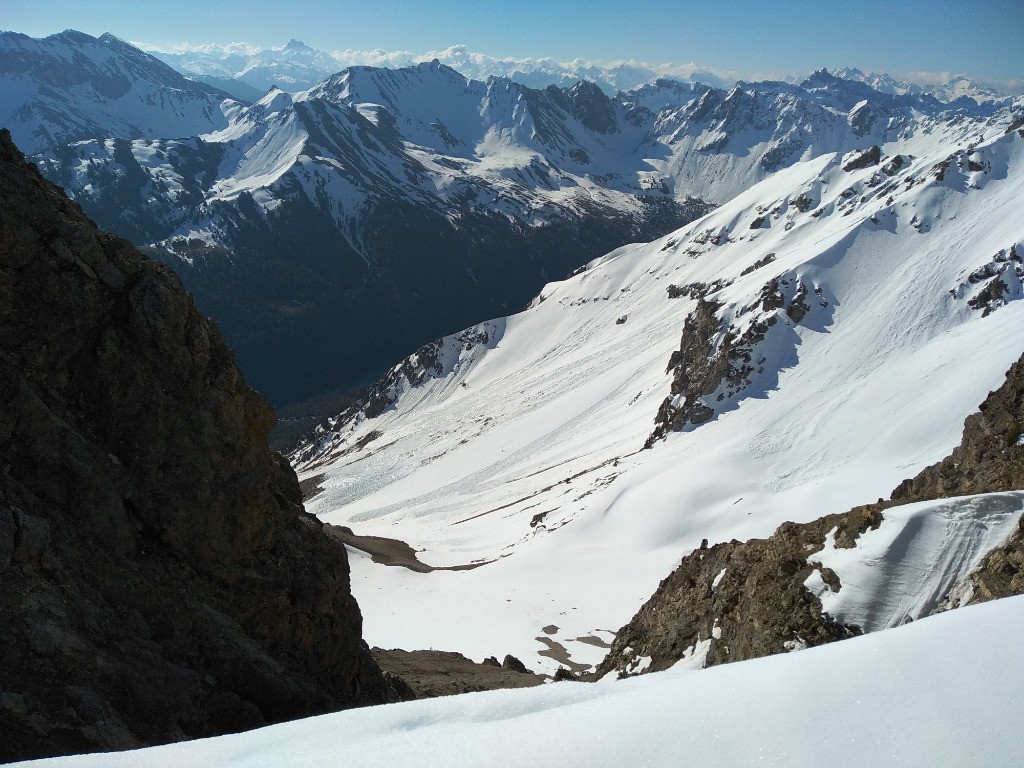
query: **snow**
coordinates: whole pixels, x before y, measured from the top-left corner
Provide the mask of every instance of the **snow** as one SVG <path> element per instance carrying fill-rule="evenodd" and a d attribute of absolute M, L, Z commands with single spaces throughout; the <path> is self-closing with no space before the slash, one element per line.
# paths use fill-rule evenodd
<path fill-rule="evenodd" d="M 97 136 L 125 138 L 191 136 L 224 127 L 237 104 L 208 92 L 208 88 L 189 82 L 167 66 L 108 34 L 96 39 L 82 33 L 68 32 L 37 39 L 11 32 L 0 33 L 0 55 L 7 63 L 0 77 L 0 123 L 9 128 L 18 147 L 27 154 L 52 149 L 71 142 Z"/>
<path fill-rule="evenodd" d="M 1024 492 L 989 494 L 915 503 L 885 510 L 880 528 L 863 533 L 851 549 L 835 548 L 834 531 L 826 537 L 826 547 L 808 560 L 831 569 L 839 576 L 841 588 L 833 593 L 822 580 L 819 571 L 815 570 L 805 585 L 821 599 L 823 610 L 842 623 L 857 625 L 868 633 L 916 620 L 932 613 L 955 588 L 980 565 L 984 555 L 1004 542 L 1017 526 L 1024 508 Z"/>
<path fill-rule="evenodd" d="M 561 683 L 526 689 L 479 693 L 355 710 L 281 724 L 246 733 L 128 752 L 42 760 L 32 765 L 74 768 L 133 766 L 173 766 L 254 768 L 285 765 L 295 768 L 357 765 L 366 768 L 559 765 L 565 768 L 609 768 L 627 765 L 750 766 L 828 765 L 833 766 L 1007 766 L 1024 764 L 1024 743 L 1018 735 L 1024 713 L 1024 667 L 1019 662 L 1019 638 L 1024 630 L 1024 597 L 1014 597 L 943 614 L 899 628 L 812 649 L 693 672 L 679 669 L 595 685 Z"/>
<path fill-rule="evenodd" d="M 301 478 L 324 474 L 324 490 L 306 505 L 327 523 L 350 526 L 358 534 L 401 539 L 419 551 L 420 560 L 435 567 L 486 563 L 470 570 L 419 572 L 377 564 L 353 551 L 352 581 L 371 646 L 457 650 L 476 660 L 511 653 L 536 670 L 552 673 L 559 664 L 546 654 L 549 640 L 563 645 L 573 664 L 596 665 L 605 651 L 579 639 L 606 635 L 626 623 L 678 561 L 706 539 L 711 542 L 767 536 L 784 520 L 807 521 L 886 496 L 899 482 L 945 456 L 959 442 L 963 420 L 996 387 L 1024 347 L 1024 302 L 1013 300 L 983 318 L 955 289 L 967 276 L 1024 237 L 1020 208 L 1024 143 L 998 125 L 975 126 L 972 144 L 993 170 L 981 189 L 936 182 L 932 169 L 964 141 L 963 126 L 940 126 L 883 149 L 907 158 L 888 197 L 875 195 L 877 166 L 844 173 L 839 155 L 827 155 L 783 169 L 694 224 L 653 243 L 622 248 L 570 279 L 548 285 L 530 309 L 491 325 L 491 344 L 460 349 L 458 361 L 416 387 L 402 387 L 395 405 L 376 418 L 336 424 L 325 453 L 308 455 L 299 468 Z M 767 362 L 745 391 L 716 403 L 717 417 L 641 450 L 671 383 L 665 369 L 695 300 L 666 298 L 668 285 L 733 281 L 713 296 L 723 304 L 718 315 L 740 330 L 753 320 L 763 285 L 775 279 L 806 284 L 811 311 L 799 326 L 783 314 L 756 351 Z M 775 211 L 771 229 L 748 229 L 759 211 Z M 817 207 L 800 213 L 792 201 L 807 192 Z M 373 430 L 381 437 L 341 456 Z M 770 254 L 775 260 L 745 275 L 741 273 Z M 553 623 L 560 631 L 549 638 L 540 629 Z"/>

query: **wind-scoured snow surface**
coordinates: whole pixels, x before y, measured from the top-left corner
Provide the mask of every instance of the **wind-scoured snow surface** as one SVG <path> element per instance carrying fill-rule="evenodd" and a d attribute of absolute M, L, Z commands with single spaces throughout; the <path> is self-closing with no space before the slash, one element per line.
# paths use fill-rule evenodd
<path fill-rule="evenodd" d="M 1024 667 L 1019 662 L 1019 639 L 1024 629 L 1024 597 L 1014 597 L 940 615 L 907 626 L 822 647 L 693 672 L 677 670 L 596 685 L 562 683 L 538 688 L 471 694 L 350 711 L 273 726 L 246 733 L 131 752 L 45 760 L 32 765 L 113 768 L 117 766 L 261 768 L 265 766 L 328 767 L 532 766 L 557 764 L 563 768 L 608 768 L 631 765 L 742 766 L 1010 766 L 1024 764 L 1024 743 L 1018 732 L 1024 713 Z"/>
<path fill-rule="evenodd" d="M 928 616 L 942 605 L 964 578 L 979 566 L 985 554 L 1003 543 L 1017 526 L 1024 504 L 1024 492 L 996 493 L 916 503 L 885 510 L 880 528 L 863 533 L 852 548 L 836 548 L 833 538 L 827 536 L 825 548 L 810 559 L 832 569 L 838 576 L 842 588 L 833 592 L 815 570 L 805 584 L 822 600 L 823 610 L 841 623 L 859 626 L 866 632 L 874 632 Z"/>
<path fill-rule="evenodd" d="M 807 521 L 885 496 L 901 481 L 948 454 L 959 442 L 963 423 L 1024 350 L 1022 175 L 1024 140 L 999 119 L 988 125 L 969 120 L 944 122 L 882 146 L 876 165 L 862 154 L 828 155 L 784 169 L 697 222 L 657 242 L 619 249 L 573 278 L 549 285 L 528 311 L 480 326 L 394 369 L 383 394 L 390 405 L 374 418 L 348 414 L 295 456 L 302 477 L 322 476 L 323 491 L 306 504 L 326 522 L 350 527 L 358 534 L 403 539 L 431 566 L 481 565 L 472 569 L 417 573 L 372 562 L 370 556 L 352 549 L 353 588 L 363 611 L 365 636 L 373 646 L 457 650 L 477 659 L 511 652 L 532 667 L 550 673 L 562 663 L 579 670 L 602 659 L 605 645 L 679 560 L 702 542 L 767 536 L 784 520 Z M 670 391 L 672 375 L 665 370 L 699 294 L 714 304 L 722 330 L 710 340 L 708 355 L 760 324 L 774 323 L 749 348 L 749 371 L 702 398 L 714 416 L 641 450 Z"/>

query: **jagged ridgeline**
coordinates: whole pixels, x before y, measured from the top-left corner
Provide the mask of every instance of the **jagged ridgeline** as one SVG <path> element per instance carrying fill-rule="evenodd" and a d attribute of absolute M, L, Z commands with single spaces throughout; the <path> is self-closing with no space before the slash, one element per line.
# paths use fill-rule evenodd
<path fill-rule="evenodd" d="M 132 240 L 177 270 L 203 310 L 218 321 L 253 384 L 278 405 L 369 384 L 400 359 L 429 341 L 486 319 L 516 313 L 547 283 L 624 244 L 652 240 L 676 229 L 799 159 L 894 141 L 951 108 L 973 117 L 993 114 L 995 103 L 945 104 L 926 94 L 891 95 L 820 71 L 800 85 L 753 83 L 726 89 L 663 80 L 610 97 L 593 83 L 535 89 L 501 77 L 473 80 L 436 61 L 398 69 L 351 67 L 295 94 L 273 89 L 250 106 L 191 92 L 160 69 L 164 65 L 126 44 L 74 36 L 38 42 L 18 38 L 18 50 L 33 50 L 32 67 L 55 56 L 61 67 L 76 46 L 110 58 L 112 68 L 139 75 L 135 88 L 170 88 L 190 105 L 206 105 L 194 130 L 183 127 L 155 139 L 151 130 L 130 131 L 109 116 L 81 115 L 82 131 L 73 135 L 74 124 L 46 134 L 52 101 L 36 99 L 14 109 L 33 118 L 12 124 L 33 142 L 43 174 L 64 187 L 102 227 Z M 9 64 L 13 72 L 28 66 L 21 54 Z"/>
<path fill-rule="evenodd" d="M 698 668 L 806 648 L 916 619 L 936 611 L 1024 593 L 1024 517 L 1014 528 L 1012 523 L 1021 506 L 1021 497 L 999 495 L 1024 488 L 1024 356 L 1009 369 L 1004 384 L 986 398 L 978 412 L 966 418 L 961 444 L 948 457 L 898 485 L 889 499 L 803 524 L 785 523 L 769 538 L 706 545 L 686 556 L 629 623 L 621 629 L 595 677 L 613 673 L 623 676 L 666 669 L 683 660 Z M 886 580 L 885 560 L 892 559 L 894 568 L 912 572 L 914 559 L 928 559 L 927 585 L 923 600 L 910 589 L 896 595 L 899 611 L 886 616 L 886 601 L 895 590 L 875 584 L 866 621 L 852 623 L 830 614 L 828 600 L 858 586 L 844 583 L 822 553 L 875 545 L 860 539 L 871 531 L 877 531 L 889 517 L 898 532 L 886 552 L 873 551 L 875 562 L 871 567 Z M 992 529 L 1005 540 L 991 551 L 959 544 L 977 533 L 977 529 Z M 935 519 L 943 530 L 943 545 L 916 555 L 915 542 L 928 538 L 920 533 Z M 948 498 L 942 505 L 898 515 L 904 505 Z M 981 562 L 969 575 L 960 572 L 973 558 Z M 932 579 L 933 572 L 946 570 L 941 579 Z"/>
<path fill-rule="evenodd" d="M 276 419 L 269 405 L 244 382 L 217 327 L 199 312 L 170 269 L 142 256 L 126 240 L 100 233 L 79 208 L 39 175 L 2 131 L 0 140 L 0 463 L 0 761 L 83 751 L 109 750 L 224 733 L 351 706 L 389 701 L 397 695 L 361 640 L 361 615 L 350 590 L 346 549 L 326 536 L 318 520 L 303 511 L 297 479 L 285 459 L 267 449 L 267 436 Z"/>

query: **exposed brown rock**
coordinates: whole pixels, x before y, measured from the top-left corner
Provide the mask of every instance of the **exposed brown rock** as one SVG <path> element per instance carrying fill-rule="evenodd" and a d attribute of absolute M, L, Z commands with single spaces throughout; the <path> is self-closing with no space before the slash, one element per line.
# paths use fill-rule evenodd
<path fill-rule="evenodd" d="M 361 640 L 361 616 L 350 591 L 346 553 L 304 509 L 295 474 L 282 457 L 267 450 L 267 435 L 276 418 L 267 403 L 245 384 L 216 326 L 198 312 L 171 270 L 140 255 L 127 241 L 99 233 L 80 210 L 24 160 L 4 130 L 0 135 L 0 392 L 5 404 L 0 420 L 0 761 L 72 752 L 123 748 L 233 731 L 319 712 L 386 700 L 395 696 Z"/>
<path fill-rule="evenodd" d="M 843 166 L 843 170 L 847 172 L 868 167 L 879 164 L 881 157 L 881 151 L 879 146 L 876 145 L 860 152 Z"/>
<path fill-rule="evenodd" d="M 825 581 L 839 581 L 832 570 L 808 563 L 808 556 L 823 549 L 827 533 L 838 526 L 836 540 L 839 546 L 851 546 L 859 534 L 881 522 L 879 513 L 863 510 L 853 515 L 830 515 L 808 525 L 784 524 L 768 539 L 755 539 L 742 543 L 734 541 L 701 548 L 688 555 L 662 583 L 633 619 L 618 632 L 609 652 L 594 674 L 595 679 L 611 672 L 624 676 L 640 671 L 649 672 L 665 670 L 684 657 L 699 651 L 698 644 L 710 643 L 704 664 L 709 666 L 784 652 L 788 649 L 822 644 L 860 634 L 859 628 L 838 623 L 822 611 L 821 601 L 802 585 L 813 569 L 819 569 Z M 640 660 L 645 658 L 652 659 L 645 668 Z"/>
<path fill-rule="evenodd" d="M 655 428 L 644 445 L 647 449 L 670 432 L 683 430 L 710 420 L 722 409 L 730 406 L 771 363 L 758 347 L 782 318 L 795 325 L 802 323 L 812 308 L 808 303 L 809 289 L 799 278 L 776 277 L 765 283 L 755 304 L 740 311 L 741 316 L 751 311 L 755 313 L 745 327 L 726 324 L 716 316 L 723 304 L 708 296 L 724 287 L 729 282 L 693 283 L 679 287 L 671 285 L 668 290 L 669 298 L 686 296 L 697 299 L 697 304 L 685 320 L 679 349 L 671 353 L 666 372 L 673 375 L 669 396 L 662 403 L 655 417 Z M 830 304 L 821 297 L 821 287 L 815 287 L 816 304 L 825 310 Z M 775 254 L 770 254 L 747 270 L 745 274 L 773 261 Z"/>
<path fill-rule="evenodd" d="M 794 205 L 798 211 L 802 213 L 814 207 L 815 203 L 811 198 L 804 194 L 800 194 L 794 201 Z"/>
<path fill-rule="evenodd" d="M 674 373 L 669 396 L 662 404 L 656 416 L 656 428 L 647 442 L 648 447 L 670 431 L 679 429 L 688 424 L 700 424 L 710 419 L 715 412 L 700 401 L 701 397 L 714 391 L 728 370 L 728 354 L 731 340 L 727 335 L 716 354 L 709 355 L 708 350 L 720 330 L 721 324 L 716 314 L 721 304 L 700 297 L 695 308 L 687 317 L 684 323 L 680 349 L 672 353 L 668 365 L 668 371 Z M 673 399 L 682 394 L 685 398 L 681 405 L 673 405 Z"/>
<path fill-rule="evenodd" d="M 904 481 L 893 492 L 892 499 L 901 503 L 952 496 L 1020 489 L 1024 488 L 1024 413 L 1024 357 L 1009 369 L 1005 383 L 987 396 L 977 412 L 966 419 L 961 443 L 946 459 L 925 469 L 914 478 Z"/>
<path fill-rule="evenodd" d="M 406 651 L 399 649 L 386 650 L 375 647 L 372 652 L 374 658 L 383 669 L 405 682 L 417 698 L 424 698 L 495 689 L 531 687 L 542 684 L 545 678 L 529 671 L 515 657 L 506 656 L 505 664 L 500 664 L 492 657 L 481 663 L 477 663 L 456 652 L 426 650 Z M 519 664 L 510 663 L 510 658 Z"/>
<path fill-rule="evenodd" d="M 964 604 L 975 604 L 1003 597 L 1024 594 L 1024 517 L 1021 522 L 1004 545 L 988 554 L 977 571 L 970 576 L 970 596 Z"/>

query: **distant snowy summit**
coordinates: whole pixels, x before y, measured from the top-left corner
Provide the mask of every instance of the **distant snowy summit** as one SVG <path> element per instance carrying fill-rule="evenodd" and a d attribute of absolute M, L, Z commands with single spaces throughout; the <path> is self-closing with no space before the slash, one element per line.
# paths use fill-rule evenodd
<path fill-rule="evenodd" d="M 641 62 L 617 62 L 607 65 L 579 60 L 560 62 L 552 58 L 499 58 L 472 51 L 465 45 L 455 45 L 443 50 L 421 53 L 347 50 L 330 53 L 314 49 L 293 38 L 285 46 L 260 49 L 242 42 L 224 46 L 210 44 L 173 52 L 150 50 L 150 54 L 189 76 L 224 89 L 239 98 L 256 101 L 268 88 L 276 85 L 286 90 L 303 90 L 349 66 L 367 66 L 397 68 L 436 61 L 456 70 L 469 79 L 484 80 L 490 77 L 508 78 L 528 87 L 541 89 L 551 85 L 569 87 L 582 80 L 594 82 L 608 95 L 638 87 L 666 77 L 682 82 L 701 83 L 715 87 L 728 87 L 734 81 L 697 64 L 652 66 Z"/>
<path fill-rule="evenodd" d="M 167 53 L 153 50 L 149 53 L 188 76 L 222 89 L 236 97 L 248 101 L 256 101 L 271 88 L 278 87 L 286 91 L 306 90 L 344 67 L 335 57 L 328 53 L 316 50 L 293 38 L 281 47 L 261 49 L 242 43 L 225 46 L 205 45 L 189 51 Z"/>
<path fill-rule="evenodd" d="M 108 33 L 97 38 L 71 29 L 39 40 L 14 32 L 0 32 L 0 124 L 10 129 L 16 144 L 27 153 L 49 150 L 77 141 L 95 138 L 147 138 L 195 135 L 225 127 L 236 103 L 227 98 L 227 94 L 204 83 L 188 79 L 164 63 Z"/>
<path fill-rule="evenodd" d="M 217 86 L 240 98 L 254 101 L 274 84 L 287 91 L 305 89 L 348 66 L 363 65 L 395 68 L 437 60 L 471 79 L 485 80 L 489 77 L 507 78 L 529 87 L 541 89 L 551 85 L 568 87 L 581 80 L 592 81 L 609 95 L 650 84 L 661 78 L 688 83 L 699 83 L 717 88 L 728 88 L 736 83 L 736 74 L 716 71 L 696 63 L 654 65 L 640 61 L 593 62 L 580 59 L 564 62 L 550 57 L 500 58 L 472 51 L 466 45 L 454 45 L 442 50 L 422 53 L 348 50 L 327 52 L 314 49 L 297 40 L 291 40 L 285 46 L 260 49 L 242 42 L 225 46 L 209 44 L 174 52 L 150 50 L 151 54 L 189 76 Z M 945 104 L 967 96 L 979 102 L 1006 99 L 1008 95 L 983 82 L 959 74 L 946 82 L 922 85 L 902 81 L 888 74 L 866 73 L 856 68 L 847 67 L 833 71 L 838 78 L 864 82 L 881 92 L 896 95 L 932 96 Z M 802 76 L 794 76 L 786 82 L 798 82 Z"/>
<path fill-rule="evenodd" d="M 1004 101 L 1010 98 L 1007 94 L 982 82 L 963 75 L 958 75 L 942 83 L 927 85 L 922 85 L 901 81 L 887 74 L 866 73 L 856 68 L 844 68 L 836 69 L 832 74 L 841 79 L 864 82 L 879 92 L 895 95 L 929 95 L 944 103 L 953 103 L 966 97 L 980 103 L 987 101 Z"/>

